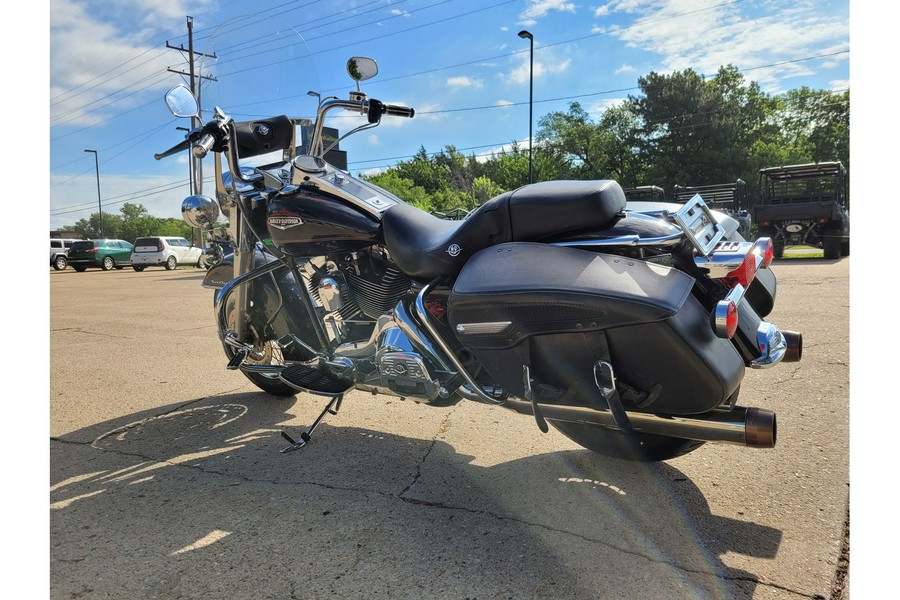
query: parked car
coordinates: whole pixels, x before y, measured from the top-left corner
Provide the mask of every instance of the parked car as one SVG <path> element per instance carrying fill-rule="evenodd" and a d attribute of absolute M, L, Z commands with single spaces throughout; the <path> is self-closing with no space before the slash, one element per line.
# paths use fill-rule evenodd
<path fill-rule="evenodd" d="M 72 239 L 50 238 L 50 265 L 56 270 L 62 270 L 66 269 L 68 262 L 67 254 L 73 243 L 79 240 Z"/>
<path fill-rule="evenodd" d="M 202 254 L 202 249 L 194 245 L 189 241 L 182 237 L 151 236 L 136 238 L 131 259 L 132 266 L 135 271 L 142 271 L 148 266 L 163 266 L 168 270 L 174 270 L 179 264 L 198 265 Z"/>
<path fill-rule="evenodd" d="M 88 268 L 100 268 L 107 271 L 113 269 L 120 269 L 131 264 L 132 244 L 123 240 L 111 239 L 76 240 L 70 248 L 67 259 L 69 264 L 78 272 L 82 272 Z"/>

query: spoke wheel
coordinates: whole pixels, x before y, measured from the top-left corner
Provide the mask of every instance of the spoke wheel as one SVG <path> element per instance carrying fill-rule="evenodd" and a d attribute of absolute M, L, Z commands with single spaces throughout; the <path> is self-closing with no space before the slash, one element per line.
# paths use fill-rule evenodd
<path fill-rule="evenodd" d="M 251 325 L 251 330 L 255 339 L 254 346 L 243 364 L 258 365 L 285 365 L 281 348 L 271 340 L 261 340 L 258 333 Z M 242 369 L 243 374 L 260 389 L 274 396 L 285 397 L 295 396 L 299 391 L 276 378 L 269 377 L 260 373 L 247 372 Z M 234 302 L 229 302 L 226 311 L 226 322 L 229 329 L 235 327 Z M 235 349 L 224 343 L 225 352 L 229 359 L 234 357 Z"/>

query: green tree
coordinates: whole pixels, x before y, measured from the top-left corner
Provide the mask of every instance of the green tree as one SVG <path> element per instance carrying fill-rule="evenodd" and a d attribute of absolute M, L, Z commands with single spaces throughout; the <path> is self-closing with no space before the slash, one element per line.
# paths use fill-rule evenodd
<path fill-rule="evenodd" d="M 781 96 L 780 124 L 786 140 L 790 145 L 804 148 L 812 162 L 841 161 L 849 170 L 850 116 L 850 90 L 838 93 L 827 90 L 816 90 L 805 87 L 788 91 Z"/>
<path fill-rule="evenodd" d="M 139 237 L 152 235 L 156 234 L 159 225 L 160 219 L 153 217 L 143 205 L 139 204 L 125 203 L 120 209 L 122 223 L 118 233 L 119 238 L 132 242 Z"/>
<path fill-rule="evenodd" d="M 102 228 L 101 223 L 100 212 L 92 213 L 88 219 L 81 219 L 69 228 L 77 233 L 85 239 L 112 238 L 118 238 L 122 219 L 117 215 L 105 212 L 102 215 Z"/>
<path fill-rule="evenodd" d="M 379 174 L 368 176 L 364 176 L 365 179 L 395 195 L 406 202 L 426 211 L 431 211 L 433 208 L 430 198 L 423 187 L 414 184 L 412 180 L 401 176 L 398 169 L 390 169 Z"/>

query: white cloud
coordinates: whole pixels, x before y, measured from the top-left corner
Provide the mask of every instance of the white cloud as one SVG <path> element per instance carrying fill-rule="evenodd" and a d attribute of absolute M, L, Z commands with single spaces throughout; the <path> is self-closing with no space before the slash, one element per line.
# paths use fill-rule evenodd
<path fill-rule="evenodd" d="M 470 87 L 479 88 L 483 87 L 484 81 L 481 79 L 475 79 L 465 76 L 459 76 L 455 77 L 451 77 L 447 79 L 447 85 L 451 87 Z"/>
<path fill-rule="evenodd" d="M 526 26 L 530 26 L 536 24 L 538 19 L 544 17 L 551 11 L 558 11 L 574 13 L 576 7 L 574 3 L 563 0 L 528 0 L 526 8 L 520 15 L 519 23 Z"/>
<path fill-rule="evenodd" d="M 121 215 L 120 210 L 125 202 L 143 205 L 151 215 L 161 218 L 181 218 L 181 199 L 189 193 L 187 168 L 173 168 L 170 175 L 142 177 L 131 174 L 126 176 L 104 173 L 101 165 L 102 188 L 100 205 L 104 214 Z M 72 225 L 82 219 L 87 219 L 99 210 L 93 159 L 89 159 L 91 163 L 89 174 L 72 177 L 68 175 L 50 175 L 51 209 L 49 220 L 50 230 Z M 183 181 L 183 185 L 173 189 L 173 181 L 177 186 L 179 181 Z M 147 190 L 163 190 L 149 195 Z M 65 190 L 64 196 L 59 190 Z"/>
<path fill-rule="evenodd" d="M 831 91 L 840 92 L 846 91 L 850 86 L 850 80 L 833 80 L 828 82 L 831 90 Z"/>
<path fill-rule="evenodd" d="M 596 121 L 600 119 L 608 108 L 619 106 L 628 100 L 624 98 L 616 98 L 612 99 L 606 99 L 593 102 L 583 108 L 590 114 L 590 118 Z"/>
<path fill-rule="evenodd" d="M 504 100 L 500 100 L 495 103 L 496 106 L 510 106 L 514 104 L 512 101 Z"/>
<path fill-rule="evenodd" d="M 541 59 L 535 58 L 533 69 L 533 75 L 535 80 L 547 75 L 563 73 L 567 71 L 571 63 L 571 59 L 560 59 L 550 56 L 545 56 Z M 529 83 L 532 70 L 530 63 L 530 52 L 517 54 L 514 59 L 521 62 L 508 73 L 499 75 L 505 83 L 524 84 Z"/>
<path fill-rule="evenodd" d="M 150 25 L 164 23 L 171 27 L 181 23 L 185 28 L 185 3 L 174 0 L 152 0 L 127 7 L 128 19 L 117 20 L 117 24 L 99 19 L 94 12 L 99 12 L 94 4 L 69 0 L 51 0 L 50 21 L 50 112 L 51 126 L 64 125 L 84 126 L 102 122 L 113 109 L 118 113 L 145 102 L 145 92 L 155 93 L 172 85 L 171 75 L 165 69 L 177 64 L 182 57 L 176 51 L 167 49 L 156 39 L 147 39 Z M 114 3 L 103 8 L 114 11 L 127 9 Z M 191 3 L 191 10 L 203 8 L 205 1 Z M 132 29 L 122 29 L 123 22 L 132 24 Z"/>
<path fill-rule="evenodd" d="M 390 14 L 397 16 L 402 16 L 411 18 L 411 16 L 409 12 L 400 10 L 398 9 L 392 9 Z"/>
<path fill-rule="evenodd" d="M 626 73 L 631 73 L 636 71 L 637 69 L 632 66 L 627 64 L 623 64 L 622 66 L 615 70 L 614 74 L 618 75 Z"/>
<path fill-rule="evenodd" d="M 721 65 L 732 64 L 745 71 L 753 68 L 746 77 L 759 82 L 769 93 L 778 89 L 780 81 L 790 77 L 814 73 L 816 69 L 826 65 L 810 61 L 796 60 L 849 50 L 849 28 L 845 17 L 822 14 L 814 3 L 783 0 L 770 0 L 768 10 L 763 16 L 751 16 L 748 11 L 754 7 L 738 4 L 722 4 L 699 8 L 694 0 L 614 0 L 605 5 L 611 11 L 638 14 L 633 24 L 611 32 L 631 47 L 660 55 L 659 71 L 668 72 L 691 68 L 703 74 L 715 73 Z M 845 54 L 833 58 L 841 59 Z"/>
<path fill-rule="evenodd" d="M 378 146 L 380 143 L 377 134 L 374 134 L 374 133 L 369 135 L 367 139 L 369 144 L 370 145 L 374 146 Z"/>

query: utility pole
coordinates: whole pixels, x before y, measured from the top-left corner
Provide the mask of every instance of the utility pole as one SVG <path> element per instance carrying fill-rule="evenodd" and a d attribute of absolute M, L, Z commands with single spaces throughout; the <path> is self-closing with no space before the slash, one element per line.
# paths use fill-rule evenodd
<path fill-rule="evenodd" d="M 217 58 L 216 54 L 207 54 L 200 52 L 195 52 L 193 45 L 193 20 L 192 16 L 187 16 L 188 46 L 186 50 L 182 44 L 177 47 L 167 42 L 165 47 L 183 52 L 188 52 L 189 72 L 187 73 L 169 68 L 168 71 L 189 77 L 191 92 L 198 101 L 200 107 L 200 87 L 195 74 L 195 54 L 211 58 Z M 189 166 L 189 179 L 192 183 L 192 193 L 198 195 L 202 193 L 202 159 L 195 157 L 191 151 Z M 202 126 L 202 120 L 200 116 L 194 116 L 191 120 L 192 129 Z M 198 79 L 203 80 L 216 81 L 215 77 L 201 74 Z M 200 229 L 198 243 L 201 248 L 203 247 L 203 233 Z"/>
<path fill-rule="evenodd" d="M 187 50 L 183 45 L 175 46 L 167 42 L 166 47 L 184 52 L 188 52 L 189 72 L 184 72 L 169 68 L 168 71 L 189 77 L 191 93 L 198 99 L 199 106 L 200 94 L 200 86 L 196 79 L 216 81 L 215 77 L 204 75 L 195 76 L 195 55 L 203 56 L 216 59 L 216 54 L 207 54 L 195 51 L 193 45 L 193 20 L 192 16 L 187 16 L 188 42 Z M 193 194 L 200 194 L 202 190 L 202 166 L 201 159 L 194 157 L 191 152 L 192 167 L 188 172 L 192 174 L 193 184 Z M 194 116 L 191 123 L 193 129 L 202 125 L 201 117 Z"/>

